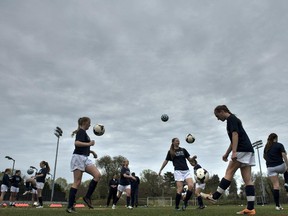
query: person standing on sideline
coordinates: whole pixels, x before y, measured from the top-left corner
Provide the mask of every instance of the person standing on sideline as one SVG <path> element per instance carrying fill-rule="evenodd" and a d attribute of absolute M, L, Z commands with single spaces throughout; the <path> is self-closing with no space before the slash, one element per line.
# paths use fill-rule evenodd
<path fill-rule="evenodd" d="M 16 174 L 11 177 L 11 186 L 10 190 L 11 194 L 10 193 L 10 198 L 9 202 L 10 201 L 9 205 L 15 207 L 15 202 L 17 195 L 17 194 L 19 191 L 19 185 L 22 181 L 21 175 L 21 171 L 20 170 L 16 170 L 15 173 Z"/>
<path fill-rule="evenodd" d="M 110 203 L 111 199 L 111 197 L 113 202 L 116 198 L 117 192 L 117 188 L 119 183 L 117 177 L 117 176 L 118 175 L 114 174 L 112 179 L 109 182 L 109 192 L 107 200 L 106 207 L 108 207 Z"/>
<path fill-rule="evenodd" d="M 188 187 L 188 188 L 184 202 L 184 205 L 182 206 L 182 210 L 185 210 L 187 208 L 188 202 L 192 195 L 193 185 L 193 180 L 189 169 L 186 160 L 186 158 L 189 162 L 194 160 L 195 156 L 191 158 L 190 159 L 190 155 L 186 149 L 184 148 L 179 147 L 180 143 L 179 139 L 177 138 L 173 138 L 172 143 L 164 161 L 162 165 L 158 174 L 159 175 L 161 175 L 161 172 L 170 160 L 171 161 L 173 162 L 174 170 L 174 178 L 176 182 L 177 191 L 176 192 L 175 205 L 175 209 L 177 210 L 181 210 L 179 207 L 182 195 L 181 196 L 183 189 L 183 184 L 185 180 Z"/>
<path fill-rule="evenodd" d="M 131 200 L 131 189 L 130 180 L 137 180 L 131 175 L 130 174 L 130 169 L 128 168 L 129 164 L 129 160 L 125 159 L 122 164 L 121 172 L 120 177 L 120 181 L 117 190 L 118 190 L 116 198 L 113 201 L 112 209 L 116 209 L 116 205 L 121 196 L 124 191 L 126 192 L 126 207 L 129 209 L 133 209 L 130 202 Z"/>
<path fill-rule="evenodd" d="M 5 194 L 7 193 L 9 188 L 10 188 L 10 177 L 9 175 L 11 174 L 11 170 L 12 169 L 8 168 L 6 169 L 5 169 L 2 181 L 1 188 L 0 204 L 3 205 L 2 202 L 4 199 Z"/>
<path fill-rule="evenodd" d="M 42 190 L 43 190 L 45 184 L 46 176 L 50 171 L 50 168 L 48 162 L 44 161 L 41 161 L 40 163 L 40 167 L 41 169 L 37 172 L 35 176 L 26 180 L 26 190 L 23 195 L 25 195 L 28 193 L 30 193 L 31 187 L 30 189 L 30 185 L 32 185 L 32 188 L 37 188 L 38 200 L 39 204 L 40 205 L 35 208 L 43 208 Z"/>
<path fill-rule="evenodd" d="M 209 194 L 201 193 L 202 197 L 210 201 L 215 203 L 230 185 L 234 175 L 239 168 L 245 185 L 245 190 L 247 198 L 247 207 L 243 210 L 236 214 L 242 214 L 255 215 L 256 213 L 254 208 L 255 194 L 255 190 L 254 185 L 252 180 L 251 167 L 255 165 L 255 156 L 253 147 L 249 138 L 243 127 L 241 120 L 233 114 L 229 110 L 226 105 L 219 105 L 214 109 L 214 113 L 217 119 L 223 121 L 221 122 L 227 121 L 227 132 L 230 140 L 230 144 L 224 155 L 222 157 L 223 161 L 227 162 L 229 154 L 232 152 L 231 159 L 226 169 L 225 176 L 221 180 L 216 192 Z"/>
<path fill-rule="evenodd" d="M 138 196 L 139 188 L 140 180 L 138 176 L 135 176 L 135 172 L 132 172 L 132 176 L 137 180 L 131 180 L 131 206 L 134 207 L 134 206 L 137 207 L 138 205 Z"/>
<path fill-rule="evenodd" d="M 278 135 L 274 133 L 271 133 L 268 137 L 267 142 L 264 149 L 264 159 L 266 160 L 267 174 L 273 185 L 273 193 L 274 201 L 276 205 L 275 209 L 278 210 L 283 210 L 279 200 L 280 199 L 279 186 L 280 188 L 279 179 L 279 174 L 284 174 L 285 186 L 286 191 L 288 190 L 287 185 L 288 187 L 288 170 L 287 172 L 288 164 L 287 155 L 284 147 L 283 144 L 279 143 L 278 140 Z"/>
<path fill-rule="evenodd" d="M 74 177 L 74 181 L 70 189 L 69 194 L 68 206 L 66 210 L 69 213 L 74 213 L 75 211 L 74 205 L 77 191 L 81 183 L 83 172 L 86 172 L 94 177 L 91 181 L 90 181 L 87 192 L 83 199 L 89 208 L 93 208 L 91 200 L 91 196 L 96 188 L 97 184 L 100 179 L 101 175 L 99 171 L 92 161 L 92 160 L 87 157 L 91 154 L 97 159 L 97 155 L 94 151 L 90 150 L 90 147 L 95 145 L 95 141 L 90 139 L 86 132 L 91 125 L 91 119 L 87 117 L 83 117 L 78 119 L 78 128 L 72 132 L 72 138 L 76 134 L 75 142 L 74 143 L 75 147 L 71 161 L 70 165 Z"/>

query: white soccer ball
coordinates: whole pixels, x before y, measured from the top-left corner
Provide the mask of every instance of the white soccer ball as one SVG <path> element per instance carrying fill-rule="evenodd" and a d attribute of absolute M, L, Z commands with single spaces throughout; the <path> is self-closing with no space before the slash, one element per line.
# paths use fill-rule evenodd
<path fill-rule="evenodd" d="M 188 185 L 185 185 L 183 188 L 183 189 L 185 193 L 188 189 Z"/>
<path fill-rule="evenodd" d="M 204 183 L 208 181 L 209 179 L 209 172 L 206 170 L 202 168 L 200 168 L 196 170 L 195 173 L 196 181 L 201 182 L 199 183 Z"/>
<path fill-rule="evenodd" d="M 34 169 L 30 168 L 27 170 L 27 174 L 30 175 L 32 175 L 34 173 Z"/>
<path fill-rule="evenodd" d="M 186 137 L 186 142 L 190 144 L 194 143 L 195 139 L 195 138 L 192 134 L 188 134 Z"/>
<path fill-rule="evenodd" d="M 98 136 L 102 136 L 105 132 L 105 128 L 104 125 L 100 124 L 96 124 L 93 128 L 93 130 L 94 134 Z"/>
<path fill-rule="evenodd" d="M 34 206 L 38 206 L 38 202 L 34 202 L 33 205 Z"/>

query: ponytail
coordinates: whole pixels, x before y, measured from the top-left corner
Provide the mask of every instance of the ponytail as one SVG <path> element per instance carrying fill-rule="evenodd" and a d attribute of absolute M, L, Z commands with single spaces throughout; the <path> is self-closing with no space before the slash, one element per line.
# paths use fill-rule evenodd
<path fill-rule="evenodd" d="M 78 119 L 78 128 L 72 132 L 71 136 L 73 137 L 76 133 L 77 135 L 78 130 L 79 132 L 80 126 L 84 125 L 82 124 L 90 120 L 90 118 L 86 117 L 82 117 Z"/>
<path fill-rule="evenodd" d="M 274 140 L 278 138 L 277 134 L 273 133 L 272 133 L 268 136 L 267 141 L 267 142 L 264 149 L 264 159 L 267 160 L 267 154 L 268 152 L 271 148 L 275 142 Z"/>

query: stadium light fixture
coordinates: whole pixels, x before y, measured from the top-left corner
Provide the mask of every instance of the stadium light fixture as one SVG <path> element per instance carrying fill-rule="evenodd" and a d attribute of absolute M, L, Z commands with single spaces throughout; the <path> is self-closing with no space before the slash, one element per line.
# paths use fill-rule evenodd
<path fill-rule="evenodd" d="M 5 156 L 5 158 L 9 159 L 7 160 L 12 160 L 13 162 L 12 171 L 12 175 L 14 171 L 15 161 L 12 157 L 8 156 Z"/>
<path fill-rule="evenodd" d="M 257 150 L 258 158 L 260 173 L 261 184 L 262 194 L 262 198 L 261 196 L 262 201 L 262 205 L 264 205 L 266 203 L 265 190 L 263 179 L 261 165 L 259 153 L 259 148 L 262 148 L 263 147 L 263 143 L 262 140 L 259 140 L 257 141 L 252 144 L 253 148 L 255 148 Z"/>
<path fill-rule="evenodd" d="M 57 164 L 58 152 L 59 144 L 59 140 L 63 133 L 62 129 L 61 128 L 57 126 L 54 132 L 54 134 L 57 138 L 56 156 L 55 157 L 54 171 L 52 177 L 53 177 L 52 180 L 52 185 L 51 198 L 51 202 L 53 201 L 54 191 L 55 184 L 56 168 Z"/>

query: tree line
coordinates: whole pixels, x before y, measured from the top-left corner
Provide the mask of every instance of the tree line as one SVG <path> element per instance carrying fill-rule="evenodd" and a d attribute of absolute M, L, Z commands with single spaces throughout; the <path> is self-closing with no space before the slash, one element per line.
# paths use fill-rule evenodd
<path fill-rule="evenodd" d="M 173 173 L 168 171 L 161 176 L 159 176 L 157 172 L 147 169 L 141 172 L 139 177 L 141 182 L 139 188 L 139 198 L 156 197 L 174 197 L 176 192 L 175 186 L 175 182 Z M 100 204 L 104 204 L 107 198 L 109 189 L 109 182 L 112 177 L 115 174 L 119 176 L 120 171 L 124 157 L 120 155 L 112 157 L 107 155 L 100 158 L 96 161 L 96 166 L 101 170 L 102 176 L 97 188 L 92 197 L 93 201 L 102 200 Z M 230 186 L 222 197 L 220 201 L 228 203 L 239 204 L 246 199 L 245 194 L 245 187 L 242 183 L 238 188 L 237 182 L 234 177 Z M 253 178 L 255 186 L 255 190 L 256 196 L 262 196 L 263 192 L 261 185 L 263 180 L 264 185 L 264 191 L 267 202 L 273 201 L 273 187 L 271 181 L 266 177 L 260 175 L 260 173 L 253 174 Z M 56 179 L 54 189 L 54 196 L 53 201 L 66 201 L 71 184 L 69 184 L 65 178 L 60 177 Z M 206 184 L 205 192 L 209 193 L 216 191 L 220 181 L 219 175 L 215 174 L 209 177 L 210 178 Z M 51 191 L 52 179 L 48 177 L 43 190 L 43 199 L 49 201 L 51 198 Z M 82 183 L 78 190 L 77 199 L 81 199 L 86 193 L 90 180 L 82 182 Z M 23 196 L 22 194 L 25 190 L 23 183 L 20 187 L 20 191 L 18 195 L 18 200 L 27 200 L 32 199 L 28 196 Z M 286 198 L 286 193 L 284 189 L 280 191 L 280 197 L 283 203 Z M 284 179 L 280 176 L 280 181 L 281 185 L 284 185 Z M 8 200 L 9 192 L 5 198 Z M 0 179 L 2 179 L 2 174 L 0 174 Z"/>

